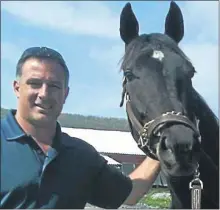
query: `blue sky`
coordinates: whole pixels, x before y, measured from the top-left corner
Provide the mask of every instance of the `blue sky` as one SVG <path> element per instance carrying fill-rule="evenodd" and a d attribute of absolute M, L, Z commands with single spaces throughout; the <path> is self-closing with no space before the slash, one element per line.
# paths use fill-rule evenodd
<path fill-rule="evenodd" d="M 119 71 L 119 64 L 120 59 L 123 55 L 124 47 L 119 35 L 119 15 L 126 1 L 113 2 L 103 1 L 91 2 L 87 1 L 83 2 L 53 2 L 37 1 L 33 2 L 27 1 L 19 2 L 12 1 L 10 2 L 1 2 L 1 98 L 2 107 L 7 108 L 16 108 L 16 99 L 12 87 L 12 83 L 15 77 L 15 69 L 16 63 L 23 51 L 27 48 L 33 46 L 47 46 L 56 49 L 62 54 L 66 61 L 70 71 L 70 93 L 62 112 L 68 113 L 109 117 L 126 117 L 124 108 L 120 108 L 122 75 Z M 199 91 L 216 114 L 218 113 L 218 24 L 218 2 L 212 2 L 186 1 L 184 2 L 177 2 L 183 13 L 185 24 L 185 36 L 180 45 L 181 47 L 191 60 L 198 72 L 193 80 L 194 87 Z M 140 25 L 140 33 L 164 32 L 164 21 L 169 8 L 169 1 L 139 1 L 131 2 L 132 6 Z"/>

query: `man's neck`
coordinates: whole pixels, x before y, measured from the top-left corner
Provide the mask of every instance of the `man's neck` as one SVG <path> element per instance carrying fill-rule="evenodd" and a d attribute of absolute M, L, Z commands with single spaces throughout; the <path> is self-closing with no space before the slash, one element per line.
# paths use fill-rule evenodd
<path fill-rule="evenodd" d="M 52 142 L 56 132 L 56 123 L 48 125 L 49 126 L 42 126 L 34 125 L 23 118 L 17 113 L 16 113 L 15 117 L 17 121 L 21 127 L 24 131 L 26 133 L 29 135 L 33 136 L 32 137 L 38 144 L 43 145 L 52 145 Z"/>

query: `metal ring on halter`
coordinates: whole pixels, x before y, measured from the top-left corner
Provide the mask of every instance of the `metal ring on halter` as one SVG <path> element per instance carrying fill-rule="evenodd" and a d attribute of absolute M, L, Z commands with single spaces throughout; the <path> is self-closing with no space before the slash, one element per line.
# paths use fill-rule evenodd
<path fill-rule="evenodd" d="M 189 188 L 192 189 L 192 185 L 194 184 L 198 185 L 198 182 L 201 187 L 202 190 L 203 188 L 203 183 L 200 179 L 199 177 L 200 175 L 199 169 L 199 165 L 197 162 L 197 167 L 195 171 L 194 178 L 189 184 Z"/>
<path fill-rule="evenodd" d="M 201 187 L 202 190 L 203 188 L 203 182 L 198 178 L 196 178 L 192 180 L 189 184 L 189 188 L 192 189 L 193 188 L 193 184 L 197 185 L 199 184 Z M 196 183 L 197 183 L 198 184 L 196 184 Z"/>

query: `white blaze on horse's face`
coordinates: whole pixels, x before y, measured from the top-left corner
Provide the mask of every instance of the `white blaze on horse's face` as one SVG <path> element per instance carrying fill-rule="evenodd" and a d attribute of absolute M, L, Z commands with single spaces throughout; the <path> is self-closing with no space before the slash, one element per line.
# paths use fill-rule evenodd
<path fill-rule="evenodd" d="M 154 50 L 152 56 L 153 58 L 158 59 L 161 63 L 164 57 L 164 53 L 162 51 Z"/>

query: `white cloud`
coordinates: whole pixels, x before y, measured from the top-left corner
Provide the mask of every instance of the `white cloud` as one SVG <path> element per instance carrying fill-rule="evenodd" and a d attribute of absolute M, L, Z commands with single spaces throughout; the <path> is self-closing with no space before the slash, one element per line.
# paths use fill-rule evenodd
<path fill-rule="evenodd" d="M 207 43 L 202 43 L 198 44 L 185 44 L 182 48 L 183 50 L 188 56 L 191 60 L 197 72 L 194 77 L 193 80 L 193 85 L 198 92 L 205 98 L 207 102 L 211 107 L 212 109 L 217 110 L 218 104 L 218 45 L 211 44 Z"/>
<path fill-rule="evenodd" d="M 1 60 L 3 59 L 9 61 L 11 64 L 16 65 L 17 62 L 20 56 L 21 56 L 22 50 L 19 46 L 14 44 L 10 42 L 1 42 Z"/>
<path fill-rule="evenodd" d="M 103 115 L 110 117 L 120 117 L 124 118 L 126 117 L 124 108 L 119 107 L 120 102 L 121 98 L 121 93 L 122 89 L 120 87 L 118 90 L 116 86 L 112 86 L 110 87 L 105 85 L 99 86 L 99 88 L 98 89 L 87 85 L 77 84 L 73 84 L 71 88 L 70 89 L 70 98 L 68 98 L 64 107 L 67 113 L 68 112 L 72 112 L 73 109 L 75 113 L 79 113 L 85 115 L 91 115 L 100 116 L 100 112 Z M 71 102 L 77 98 L 81 98 L 83 100 L 79 100 L 75 103 Z M 67 108 L 70 103 L 71 105 L 71 109 Z"/>
<path fill-rule="evenodd" d="M 196 32 L 196 34 L 192 35 L 190 35 L 195 43 L 195 41 L 206 41 L 211 39 L 217 42 L 218 40 L 218 19 L 219 21 L 218 14 L 218 1 L 186 1 L 181 9 L 183 13 L 186 30 L 185 29 L 185 34 L 189 33 L 189 31 Z"/>
<path fill-rule="evenodd" d="M 120 60 L 122 57 L 124 53 L 124 50 L 123 45 L 116 44 L 109 47 L 108 46 L 104 47 L 99 47 L 95 46 L 90 49 L 89 56 L 100 64 L 104 66 L 112 72 L 118 73 L 120 66 Z"/>
<path fill-rule="evenodd" d="M 195 76 L 193 80 L 193 85 L 198 91 L 205 99 L 212 109 L 216 112 L 218 109 L 218 19 L 218 1 L 186 1 L 181 9 L 183 13 L 185 25 L 185 36 L 189 39 L 189 43 L 183 40 L 182 49 L 188 56 L 194 65 L 198 73 Z"/>
<path fill-rule="evenodd" d="M 45 1 L 5 1 L 1 3 L 2 10 L 6 11 L 11 14 L 23 20 L 23 24 L 29 24 L 45 28 L 48 28 L 62 31 L 63 32 L 73 34 L 80 34 L 97 36 L 102 37 L 114 38 L 118 36 L 118 15 L 113 14 L 111 10 L 102 2 L 69 2 L 51 1 L 53 2 Z"/>

